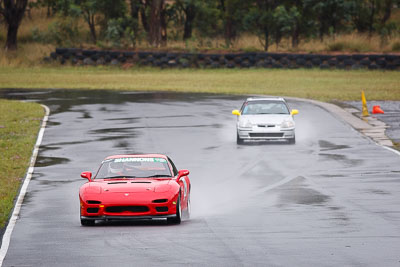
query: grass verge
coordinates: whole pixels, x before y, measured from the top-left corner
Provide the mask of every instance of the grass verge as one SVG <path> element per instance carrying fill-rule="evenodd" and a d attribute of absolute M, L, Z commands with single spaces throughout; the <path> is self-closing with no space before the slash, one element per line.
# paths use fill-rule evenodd
<path fill-rule="evenodd" d="M 33 103 L 25 103 L 17 101 L 4 100 L 0 99 L 0 229 L 4 227 L 6 222 L 13 207 L 15 197 L 19 190 L 21 182 L 24 178 L 26 172 L 29 165 L 30 159 L 40 125 L 44 114 L 44 110 L 39 104 Z"/>
<path fill-rule="evenodd" d="M 368 100 L 400 100 L 400 72 L 392 71 L 376 71 L 360 70 L 356 71 L 342 70 L 321 70 L 317 69 L 307 70 L 303 69 L 291 70 L 249 69 L 189 69 L 181 70 L 177 69 L 133 68 L 125 70 L 119 68 L 105 67 L 64 67 L 60 68 L 40 67 L 9 67 L 0 67 L 0 88 L 18 88 L 37 89 L 44 88 L 87 89 L 131 90 L 146 91 L 166 91 L 216 93 L 241 94 L 261 94 L 298 97 L 324 101 L 341 100 L 359 100 L 361 96 L 361 90 L 365 91 Z"/>

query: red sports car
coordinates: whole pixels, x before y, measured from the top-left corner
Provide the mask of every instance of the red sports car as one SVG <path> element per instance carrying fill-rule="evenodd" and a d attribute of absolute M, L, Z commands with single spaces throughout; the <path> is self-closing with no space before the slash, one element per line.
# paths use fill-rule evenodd
<path fill-rule="evenodd" d="M 104 159 L 99 169 L 93 178 L 91 172 L 82 172 L 81 177 L 89 180 L 81 187 L 79 192 L 80 204 L 80 212 L 81 224 L 84 226 L 90 226 L 94 225 L 96 220 L 121 220 L 166 218 L 169 222 L 179 224 L 182 218 L 189 218 L 190 214 L 190 193 L 191 185 L 188 177 L 189 171 L 185 170 L 178 171 L 171 159 L 164 155 L 158 154 L 140 154 L 136 155 L 118 155 L 110 156 Z"/>

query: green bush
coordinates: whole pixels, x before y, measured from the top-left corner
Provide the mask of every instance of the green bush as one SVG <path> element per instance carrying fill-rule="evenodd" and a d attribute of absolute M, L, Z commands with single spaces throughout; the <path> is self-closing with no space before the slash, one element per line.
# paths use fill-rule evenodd
<path fill-rule="evenodd" d="M 394 43 L 393 43 L 392 47 L 392 51 L 395 52 L 400 52 L 400 42 L 399 41 Z"/>
<path fill-rule="evenodd" d="M 40 31 L 37 27 L 33 27 L 31 30 L 31 37 L 34 42 L 43 43 L 47 42 L 46 41 L 46 33 Z"/>
<path fill-rule="evenodd" d="M 67 17 L 50 24 L 48 28 L 48 32 L 46 35 L 45 40 L 48 42 L 54 43 L 61 46 L 72 46 L 80 41 L 80 35 L 77 22 L 73 17 Z"/>
<path fill-rule="evenodd" d="M 368 44 L 365 43 L 349 42 L 338 41 L 331 44 L 328 44 L 327 49 L 329 51 L 341 52 L 345 51 L 352 52 L 363 52 L 371 50 L 371 49 Z"/>

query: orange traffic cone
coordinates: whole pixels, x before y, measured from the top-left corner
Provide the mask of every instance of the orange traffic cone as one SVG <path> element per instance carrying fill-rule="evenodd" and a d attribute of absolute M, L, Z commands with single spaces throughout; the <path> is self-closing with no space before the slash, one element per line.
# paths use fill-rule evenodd
<path fill-rule="evenodd" d="M 372 113 L 375 114 L 384 114 L 384 112 L 380 107 L 379 105 L 375 105 L 374 107 L 373 105 Z"/>

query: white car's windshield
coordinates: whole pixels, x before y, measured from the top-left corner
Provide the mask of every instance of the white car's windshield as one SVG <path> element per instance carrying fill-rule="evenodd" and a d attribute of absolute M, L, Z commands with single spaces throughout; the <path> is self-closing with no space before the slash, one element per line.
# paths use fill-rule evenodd
<path fill-rule="evenodd" d="M 243 104 L 241 115 L 250 115 L 269 114 L 290 114 L 288 109 L 285 103 L 281 101 L 250 101 Z"/>
<path fill-rule="evenodd" d="M 95 178 L 96 179 L 102 179 L 125 178 L 148 178 L 167 177 L 171 177 L 171 172 L 167 160 L 163 158 L 143 157 L 127 157 L 123 158 L 109 159 L 103 162 Z"/>

